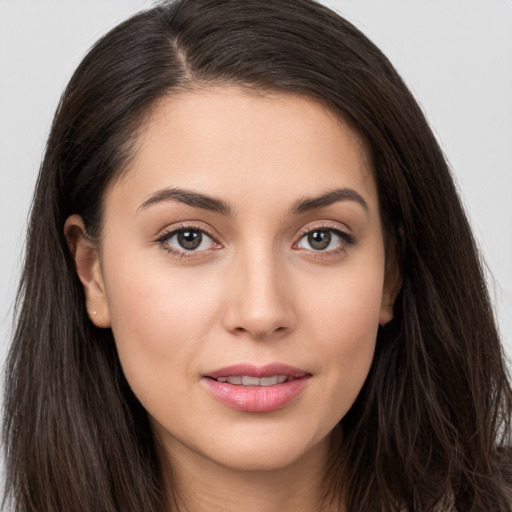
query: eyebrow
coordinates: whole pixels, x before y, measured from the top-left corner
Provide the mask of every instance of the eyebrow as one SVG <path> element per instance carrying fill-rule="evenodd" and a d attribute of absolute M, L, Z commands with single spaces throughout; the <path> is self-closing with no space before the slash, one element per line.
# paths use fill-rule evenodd
<path fill-rule="evenodd" d="M 368 204 L 360 194 L 351 188 L 339 188 L 325 193 L 319 196 L 300 200 L 293 204 L 291 209 L 291 213 L 296 214 L 304 213 L 316 209 L 329 206 L 337 202 L 346 201 L 353 201 L 357 203 L 367 212 L 369 211 Z"/>
<path fill-rule="evenodd" d="M 229 204 L 223 200 L 219 199 L 199 193 L 180 188 L 167 188 L 158 191 L 145 200 L 138 209 L 138 211 L 146 209 L 155 204 L 172 200 L 180 202 L 191 206 L 219 213 L 228 216 L 232 215 L 233 211 Z"/>
<path fill-rule="evenodd" d="M 191 191 L 184 189 L 175 187 L 160 190 L 153 194 L 141 204 L 137 211 L 146 209 L 153 205 L 171 200 L 177 201 L 191 206 L 219 213 L 223 215 L 229 216 L 233 215 L 233 210 L 230 205 L 226 201 L 196 192 Z M 357 203 L 368 213 L 369 208 L 367 203 L 359 193 L 352 189 L 348 188 L 340 188 L 325 193 L 316 197 L 302 199 L 294 203 L 290 210 L 290 214 L 301 214 L 316 209 L 329 206 L 337 202 L 346 201 L 353 201 Z"/>

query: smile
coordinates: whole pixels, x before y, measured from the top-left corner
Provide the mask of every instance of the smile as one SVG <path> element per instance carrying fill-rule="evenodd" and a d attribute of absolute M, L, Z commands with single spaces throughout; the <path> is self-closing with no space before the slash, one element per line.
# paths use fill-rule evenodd
<path fill-rule="evenodd" d="M 220 377 L 214 380 L 223 383 L 227 383 L 235 385 L 250 386 L 263 386 L 261 387 L 271 386 L 289 381 L 298 377 L 292 377 L 285 375 L 275 375 L 271 377 L 264 377 L 260 378 L 251 376 L 247 376 L 238 376 Z"/>
<path fill-rule="evenodd" d="M 299 396 L 306 387 L 312 375 L 306 371 L 282 364 L 273 364 L 262 366 L 257 366 L 250 364 L 241 364 L 217 370 L 204 375 L 201 381 L 213 398 L 230 408 L 245 412 L 270 412 L 283 408 Z"/>

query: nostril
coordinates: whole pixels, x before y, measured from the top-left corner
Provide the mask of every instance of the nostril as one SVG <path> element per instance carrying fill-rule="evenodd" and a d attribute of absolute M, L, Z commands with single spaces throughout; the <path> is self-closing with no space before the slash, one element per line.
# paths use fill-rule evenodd
<path fill-rule="evenodd" d="M 287 332 L 288 328 L 285 326 L 279 326 L 275 328 L 265 328 L 263 325 L 259 326 L 257 325 L 252 328 L 244 327 L 237 327 L 231 331 L 237 335 L 249 335 L 256 339 L 262 339 L 267 337 L 271 337 L 276 334 L 283 335 Z"/>
<path fill-rule="evenodd" d="M 290 302 L 281 297 L 266 296 L 256 285 L 256 290 L 252 288 L 242 290 L 230 297 L 222 314 L 222 322 L 227 331 L 237 336 L 249 336 L 256 339 L 278 336 L 280 337 L 293 330 L 297 324 L 295 311 Z"/>

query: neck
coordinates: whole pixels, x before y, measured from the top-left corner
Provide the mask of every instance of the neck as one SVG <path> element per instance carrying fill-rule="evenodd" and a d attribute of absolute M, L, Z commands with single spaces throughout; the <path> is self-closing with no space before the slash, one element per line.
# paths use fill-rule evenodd
<path fill-rule="evenodd" d="M 221 510 L 225 512 L 262 512 L 316 512 L 320 510 L 327 512 L 343 512 L 344 508 L 339 504 L 339 500 L 330 500 L 326 491 L 324 475 L 330 448 L 330 440 L 326 439 L 321 445 L 311 450 L 289 465 L 269 470 L 243 470 L 227 467 L 207 459 L 183 446 L 174 446 L 169 450 L 172 466 L 167 476 L 169 491 L 173 505 L 172 512 L 209 512 L 213 510 Z"/>

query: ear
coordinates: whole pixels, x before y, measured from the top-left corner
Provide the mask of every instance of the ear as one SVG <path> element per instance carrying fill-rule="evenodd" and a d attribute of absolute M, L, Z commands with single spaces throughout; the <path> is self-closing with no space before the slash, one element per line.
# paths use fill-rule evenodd
<path fill-rule="evenodd" d="M 92 322 L 95 326 L 105 328 L 110 326 L 110 315 L 97 246 L 91 241 L 87 235 L 84 223 L 80 215 L 72 215 L 65 221 L 64 232 L 69 249 L 75 261 L 76 270 L 79 278 L 83 286 L 86 298 L 86 305 L 89 316 Z"/>
<path fill-rule="evenodd" d="M 402 285 L 402 280 L 397 259 L 392 252 L 386 259 L 385 275 L 383 289 L 379 319 L 380 326 L 388 324 L 393 319 L 394 313 L 394 304 Z"/>

